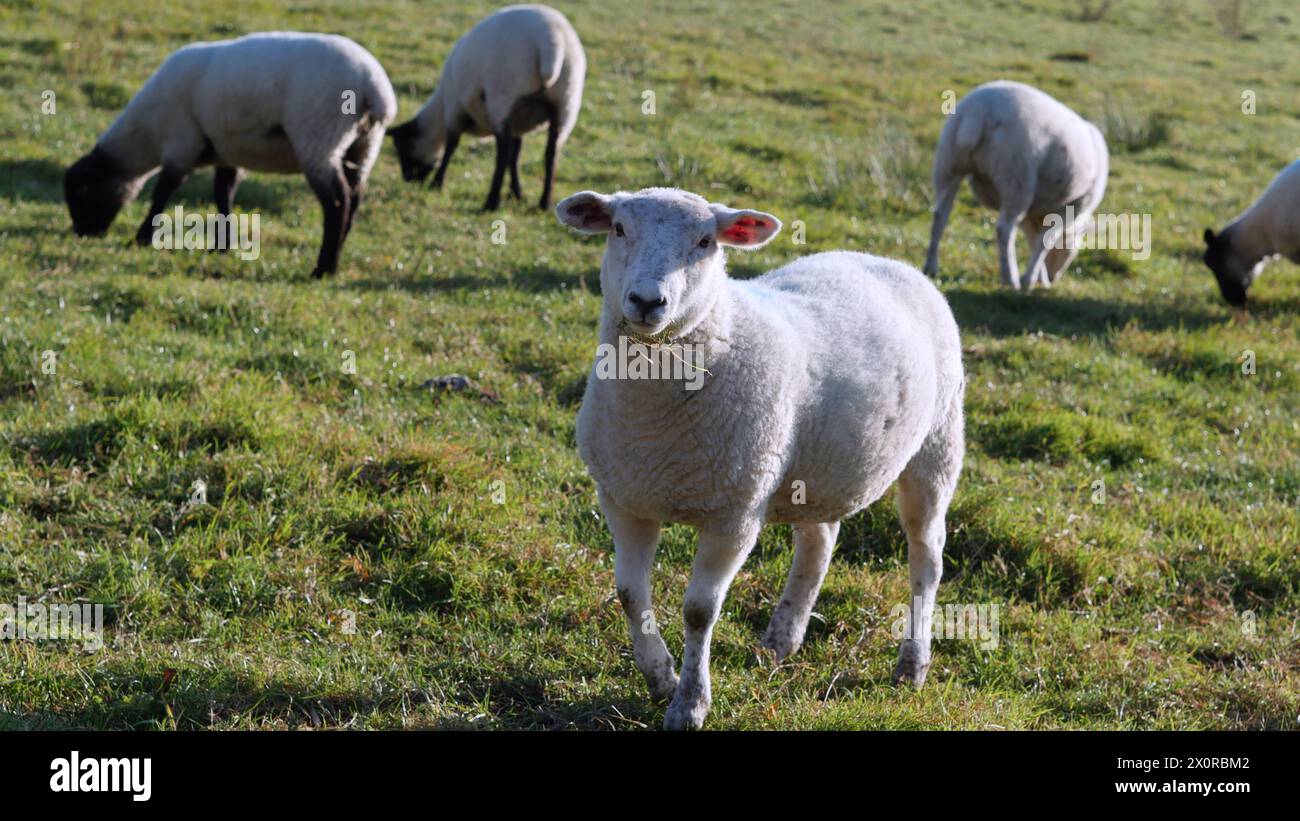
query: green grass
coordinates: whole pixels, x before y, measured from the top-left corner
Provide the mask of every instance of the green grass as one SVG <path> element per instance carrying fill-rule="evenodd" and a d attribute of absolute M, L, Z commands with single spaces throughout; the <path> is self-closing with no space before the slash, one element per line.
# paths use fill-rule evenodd
<path fill-rule="evenodd" d="M 107 647 L 93 655 L 65 642 L 0 642 L 0 727 L 190 728 L 401 727 L 657 727 L 662 715 L 634 668 L 612 578 L 612 547 L 574 443 L 574 419 L 595 342 L 600 241 L 573 237 L 550 216 L 512 202 L 497 216 L 478 213 L 493 162 L 488 144 L 461 149 L 442 194 L 403 184 L 390 146 L 381 158 L 337 278 L 312 282 L 320 211 L 302 178 L 253 175 L 236 203 L 262 216 L 261 259 L 127 248 L 146 203 L 130 205 L 103 240 L 71 236 L 60 178 L 168 52 L 186 42 L 272 28 L 338 31 L 358 39 L 386 65 L 407 118 L 429 92 L 454 39 L 491 8 L 487 3 L 320 2 L 283 10 L 272 1 L 155 6 L 108 0 L 92 3 L 7 3 L 0 12 L 0 598 L 108 604 Z M 1300 717 L 1300 511 L 1300 275 L 1281 264 L 1256 284 L 1250 317 L 1234 318 L 1200 262 L 1200 232 L 1237 214 L 1300 149 L 1300 17 L 1286 0 L 1252 3 L 1252 40 L 1225 38 L 1208 3 L 1131 2 L 1093 23 L 1074 20 L 1055 2 L 749 4 L 742 16 L 707 1 L 628 5 L 579 0 L 562 4 L 586 43 L 590 66 L 583 116 L 560 164 L 558 193 L 671 184 L 806 223 L 806 246 L 784 237 L 753 255 L 733 255 L 733 274 L 746 277 L 814 251 L 850 247 L 921 263 L 929 233 L 929 160 L 943 121 L 943 96 L 998 77 L 1029 81 L 1121 133 L 1103 211 L 1153 214 L 1154 250 L 1146 262 L 1119 251 L 1087 251 L 1053 291 L 1018 295 L 999 288 L 991 215 L 963 191 L 943 245 L 944 289 L 963 329 L 968 377 L 968 464 L 953 508 L 940 602 L 1000 605 L 1000 646 L 941 640 L 928 686 L 919 693 L 889 688 L 891 607 L 907 598 L 906 547 L 889 498 L 847 521 L 804 649 L 775 671 L 753 652 L 789 565 L 788 528 L 769 528 L 732 589 L 713 643 L 714 728 L 1295 728 Z M 674 526 L 665 533 L 655 581 L 662 626 L 676 654 L 694 536 Z M 421 390 L 428 378 L 463 372 L 501 401 Z M 536 201 L 543 139 L 524 143 L 525 196 Z M 186 182 L 175 202 L 210 209 L 210 170 Z M 188 505 L 195 480 L 207 483 L 207 505 Z M 492 244 L 492 219 L 506 220 L 507 243 Z M 1246 89 L 1258 93 L 1257 114 L 1240 113 Z M 656 92 L 657 114 L 642 115 L 642 91 Z M 58 352 L 54 375 L 40 369 L 42 351 Z M 56 92 L 57 114 L 41 113 L 44 90 Z M 1242 351 L 1256 353 L 1257 373 L 1241 373 Z M 345 609 L 356 613 L 356 634 L 341 630 Z"/>

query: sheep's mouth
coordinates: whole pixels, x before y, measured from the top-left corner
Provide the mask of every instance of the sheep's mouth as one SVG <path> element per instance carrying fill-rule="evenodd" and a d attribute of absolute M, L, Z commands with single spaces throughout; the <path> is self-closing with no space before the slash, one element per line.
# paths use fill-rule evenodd
<path fill-rule="evenodd" d="M 628 319 L 625 315 L 620 320 L 618 328 L 620 332 L 634 341 L 645 345 L 661 345 L 670 343 L 674 341 L 678 331 L 677 324 L 673 322 L 658 323 L 653 325 Z"/>

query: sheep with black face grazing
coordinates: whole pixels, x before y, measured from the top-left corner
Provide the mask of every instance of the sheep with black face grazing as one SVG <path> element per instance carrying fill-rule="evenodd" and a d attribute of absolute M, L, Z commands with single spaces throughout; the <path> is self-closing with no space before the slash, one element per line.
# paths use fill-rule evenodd
<path fill-rule="evenodd" d="M 517 168 L 524 135 L 546 123 L 547 127 L 544 179 L 540 208 L 549 209 L 558 154 L 575 126 L 581 105 L 586 71 L 585 53 L 575 30 L 562 13 L 543 5 L 508 6 L 479 22 L 457 42 L 444 65 L 435 92 L 413 119 L 390 130 L 406 181 L 423 181 L 436 166 L 432 186 L 440 189 L 449 162 L 463 134 L 496 138 L 496 165 L 484 210 L 497 210 L 505 172 L 509 170 L 512 196 L 522 200 Z"/>
<path fill-rule="evenodd" d="M 157 174 L 149 213 L 136 233 L 139 244 L 150 244 L 156 218 L 189 172 L 199 166 L 215 165 L 215 199 L 220 214 L 228 216 L 243 169 L 281 173 L 304 173 L 325 212 L 322 242 L 314 272 L 316 276 L 336 271 L 340 250 L 353 223 L 367 179 L 382 144 L 385 127 L 396 114 L 396 100 L 388 77 L 376 59 L 353 40 L 333 35 L 273 31 L 226 41 L 191 44 L 173 53 L 139 91 L 90 152 L 71 166 L 65 176 L 65 194 L 75 230 L 80 236 L 105 234 L 122 207 L 136 196 L 150 176 Z"/>
<path fill-rule="evenodd" d="M 1207 227 L 1203 236 L 1207 247 L 1203 259 L 1215 275 L 1223 296 L 1232 306 L 1245 307 L 1248 290 L 1269 262 L 1281 255 L 1300 265 L 1300 160 L 1296 160 L 1282 170 L 1255 203 L 1217 234 Z"/>
<path fill-rule="evenodd" d="M 957 483 L 963 456 L 963 371 L 958 329 L 944 297 L 921 273 L 903 263 L 853 252 L 814 254 L 751 281 L 728 279 L 722 247 L 757 248 L 772 238 L 781 225 L 771 214 L 729 208 L 677 189 L 649 189 L 634 193 L 577 193 L 557 205 L 559 220 L 583 232 L 608 234 L 600 276 L 603 299 L 599 333 L 602 347 L 618 347 L 621 334 L 673 346 L 703 379 L 619 378 L 593 367 L 577 421 L 578 448 L 596 483 L 600 503 L 614 541 L 616 585 L 631 631 L 634 658 L 655 697 L 672 697 L 665 719 L 667 728 L 699 728 L 710 707 L 709 643 L 727 589 L 766 522 L 794 524 L 794 564 L 762 643 L 783 660 L 800 646 L 843 519 L 870 504 L 897 482 L 899 511 L 908 537 L 912 596 L 894 679 L 921 685 L 930 663 L 930 620 L 941 573 L 947 508 Z M 650 573 L 663 522 L 689 523 L 700 532 L 693 571 L 684 601 L 685 647 L 680 676 L 653 619 Z"/>

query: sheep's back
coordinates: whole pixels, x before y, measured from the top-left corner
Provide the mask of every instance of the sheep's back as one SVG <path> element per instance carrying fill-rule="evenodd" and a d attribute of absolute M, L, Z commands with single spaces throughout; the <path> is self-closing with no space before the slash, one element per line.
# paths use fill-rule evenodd
<path fill-rule="evenodd" d="M 192 97 L 194 112 L 208 134 L 215 136 L 280 128 L 296 139 L 318 138 L 327 141 L 353 124 L 343 115 L 346 91 L 355 94 L 355 113 L 368 114 L 373 120 L 386 124 L 396 115 L 396 99 L 385 71 L 371 54 L 354 42 L 340 36 L 287 33 L 271 33 L 230 40 L 212 55 Z"/>

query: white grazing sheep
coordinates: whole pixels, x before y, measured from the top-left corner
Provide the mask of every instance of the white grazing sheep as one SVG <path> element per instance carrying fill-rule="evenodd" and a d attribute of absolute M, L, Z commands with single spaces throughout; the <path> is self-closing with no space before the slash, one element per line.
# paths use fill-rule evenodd
<path fill-rule="evenodd" d="M 894 679 L 922 685 L 930 662 L 930 618 L 941 574 L 946 513 L 963 461 L 963 373 L 958 329 L 944 297 L 919 271 L 899 262 L 852 252 L 816 253 L 749 282 L 728 279 L 722 247 L 757 248 L 775 236 L 781 225 L 771 214 L 729 208 L 680 190 L 653 188 L 634 193 L 578 193 L 557 204 L 559 220 L 585 233 L 608 233 L 600 276 L 603 299 L 599 330 L 601 343 L 617 347 L 621 332 L 640 340 L 667 340 L 705 371 L 702 387 L 675 380 L 589 377 L 577 424 L 578 449 L 597 485 L 599 500 L 614 541 L 617 591 L 631 629 L 634 658 L 655 697 L 673 696 L 664 721 L 668 729 L 699 728 L 710 706 L 709 643 L 726 591 L 767 521 L 794 524 L 794 561 L 762 643 L 782 659 L 799 649 L 842 519 L 869 505 L 897 480 L 899 511 L 908 538 L 912 601 Z M 661 522 L 681 522 L 698 528 L 698 546 L 684 604 L 685 644 L 680 677 L 653 620 L 650 573 Z"/>
<path fill-rule="evenodd" d="M 1203 259 L 1215 275 L 1224 298 L 1233 306 L 1245 307 L 1247 291 L 1268 263 L 1278 256 L 1283 256 L 1300 265 L 1300 159 L 1291 163 L 1279 173 L 1256 202 L 1216 235 L 1212 229 L 1206 229 L 1204 237 L 1207 247 Z"/>
<path fill-rule="evenodd" d="M 423 181 L 436 164 L 432 187 L 439 190 L 462 133 L 496 138 L 496 165 L 484 211 L 497 210 L 505 171 L 509 168 L 512 196 L 523 199 L 517 172 L 523 136 L 546 122 L 548 127 L 543 190 L 539 207 L 549 209 L 557 155 L 571 133 L 578 118 L 586 72 L 586 56 L 576 32 L 562 13 L 543 5 L 508 6 L 479 22 L 457 42 L 444 65 L 435 91 L 413 119 L 391 129 L 405 181 Z"/>
<path fill-rule="evenodd" d="M 929 249 L 923 271 L 932 278 L 938 274 L 939 245 L 961 181 L 969 175 L 974 196 L 984 205 L 998 210 L 997 237 L 1002 282 L 1018 289 L 1022 286 L 1015 251 L 1016 225 L 1024 228 L 1030 247 L 1027 287 L 1037 283 L 1049 288 L 1076 256 L 1079 237 L 1092 229 L 1092 215 L 1105 194 L 1110 156 L 1100 129 L 1042 91 L 1020 83 L 999 81 L 978 86 L 959 103 L 942 130 L 933 170 L 936 199 Z M 1059 236 L 1060 230 L 1045 230 L 1050 215 L 1058 215 L 1065 225 L 1073 225 L 1072 236 Z M 1072 210 L 1074 220 L 1067 219 L 1067 208 Z"/>
<path fill-rule="evenodd" d="M 228 215 L 243 169 L 281 173 L 303 172 L 323 207 L 325 228 L 314 276 L 335 272 L 341 248 L 353 222 L 369 174 L 380 149 L 385 128 L 397 113 L 396 99 L 386 73 L 374 57 L 355 42 L 342 36 L 272 31 L 225 41 L 190 44 L 169 56 L 97 142 L 93 150 L 70 167 L 65 177 L 65 193 L 75 232 L 83 236 L 105 233 L 122 207 L 137 195 L 147 179 L 160 168 L 149 213 L 137 233 L 138 243 L 150 244 L 154 219 L 190 171 L 198 166 L 215 165 L 215 203 L 223 216 Z"/>

